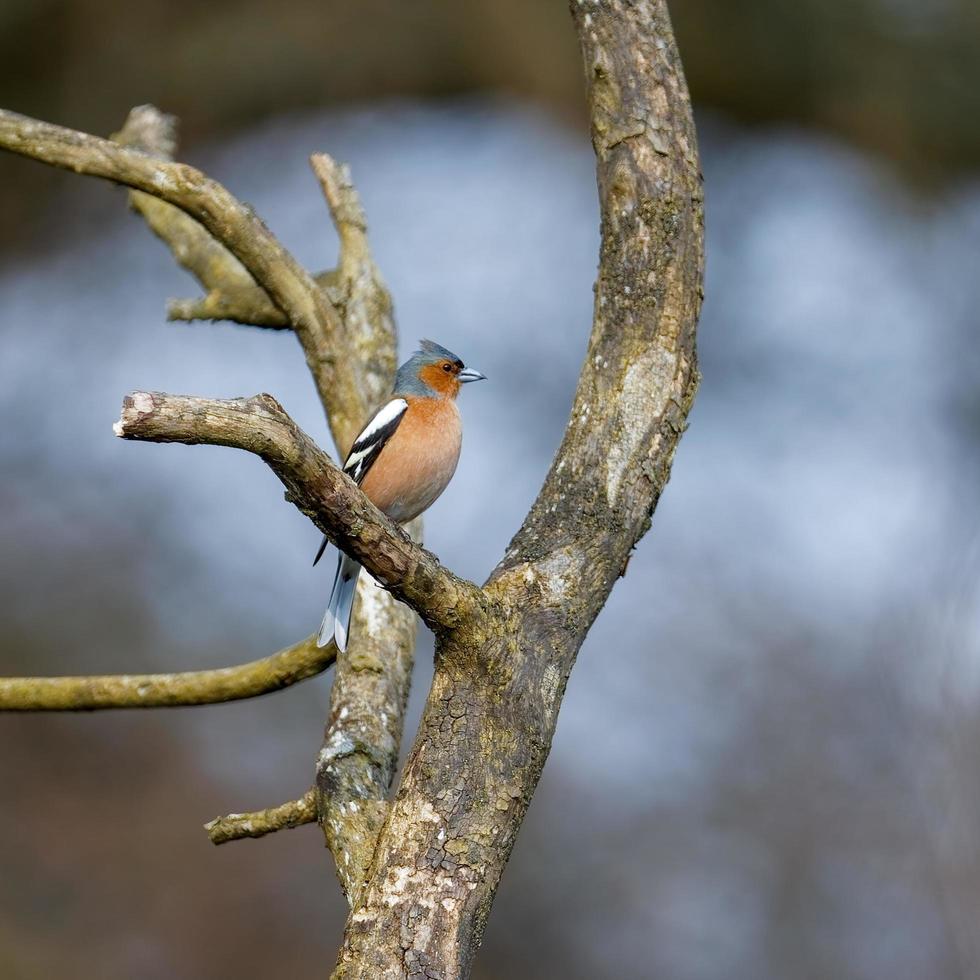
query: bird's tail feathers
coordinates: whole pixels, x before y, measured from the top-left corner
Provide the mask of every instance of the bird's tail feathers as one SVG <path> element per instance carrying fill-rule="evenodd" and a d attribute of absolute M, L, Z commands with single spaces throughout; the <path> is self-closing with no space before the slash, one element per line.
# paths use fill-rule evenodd
<path fill-rule="evenodd" d="M 341 652 L 346 651 L 353 605 L 358 578 L 361 568 L 360 564 L 342 553 L 338 562 L 337 571 L 328 605 L 317 638 L 318 647 L 326 646 L 333 638 Z"/>

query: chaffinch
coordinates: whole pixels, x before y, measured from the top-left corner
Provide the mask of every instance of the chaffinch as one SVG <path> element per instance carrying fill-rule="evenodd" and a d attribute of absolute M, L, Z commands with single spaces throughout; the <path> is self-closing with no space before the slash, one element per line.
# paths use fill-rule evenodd
<path fill-rule="evenodd" d="M 398 369 L 391 399 L 376 412 L 354 442 L 342 468 L 376 506 L 392 520 L 403 524 L 422 514 L 443 492 L 455 472 L 461 448 L 461 419 L 455 400 L 462 384 L 486 379 L 482 373 L 466 366 L 456 355 L 432 341 L 422 340 L 418 351 Z M 321 648 L 334 638 L 339 650 L 346 651 L 352 607 L 361 565 L 341 552 L 328 606 L 316 642 Z M 313 565 L 320 560 L 328 541 L 324 536 Z"/>

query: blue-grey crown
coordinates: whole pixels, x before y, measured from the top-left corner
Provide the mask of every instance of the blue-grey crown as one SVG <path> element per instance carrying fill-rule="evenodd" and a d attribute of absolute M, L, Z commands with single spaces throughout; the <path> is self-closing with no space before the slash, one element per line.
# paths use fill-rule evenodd
<path fill-rule="evenodd" d="M 420 363 L 436 363 L 443 360 L 449 360 L 458 364 L 461 369 L 465 366 L 460 358 L 446 348 L 428 339 L 422 339 L 420 342 L 420 350 L 413 355 L 413 358 L 421 358 Z"/>
<path fill-rule="evenodd" d="M 407 394 L 422 397 L 432 397 L 438 395 L 435 391 L 419 379 L 418 374 L 420 368 L 426 365 L 439 363 L 445 360 L 454 361 L 461 369 L 465 366 L 460 358 L 446 348 L 430 340 L 424 339 L 420 341 L 420 348 L 397 371 L 393 393 L 400 396 Z"/>

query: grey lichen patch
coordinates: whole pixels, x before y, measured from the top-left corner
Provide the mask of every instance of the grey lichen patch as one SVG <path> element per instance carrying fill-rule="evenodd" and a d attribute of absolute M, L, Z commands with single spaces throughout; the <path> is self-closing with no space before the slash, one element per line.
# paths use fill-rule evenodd
<path fill-rule="evenodd" d="M 559 549 L 537 563 L 532 572 L 540 590 L 542 600 L 547 604 L 556 608 L 565 608 L 572 599 L 580 587 L 583 562 L 588 560 L 580 548 L 570 545 Z"/>
<path fill-rule="evenodd" d="M 650 348 L 637 355 L 628 365 L 617 401 L 617 414 L 616 437 L 609 445 L 606 467 L 606 493 L 610 507 L 616 506 L 620 489 L 628 466 L 635 462 L 651 433 L 651 422 L 661 417 L 671 396 L 673 379 L 676 368 L 676 357 L 658 344 L 653 344 Z"/>
<path fill-rule="evenodd" d="M 540 688 L 541 699 L 549 724 L 553 723 L 556 714 L 563 681 L 561 668 L 556 663 L 549 663 L 544 667 Z"/>
<path fill-rule="evenodd" d="M 318 755 L 317 761 L 319 770 L 324 771 L 334 764 L 336 760 L 351 754 L 355 751 L 355 742 L 343 731 L 343 730 L 330 732 Z"/>

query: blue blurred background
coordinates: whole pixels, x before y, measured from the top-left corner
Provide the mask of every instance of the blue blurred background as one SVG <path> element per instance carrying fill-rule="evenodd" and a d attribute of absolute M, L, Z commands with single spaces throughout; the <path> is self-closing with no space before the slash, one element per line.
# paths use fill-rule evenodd
<path fill-rule="evenodd" d="M 976 312 L 980 304 L 980 17 L 974 4 L 952 0 L 724 4 L 691 0 L 673 10 L 697 108 L 707 198 L 708 270 L 700 339 L 703 385 L 653 525 L 581 651 L 548 765 L 498 896 L 475 977 L 909 980 L 980 977 L 980 359 Z M 561 436 L 590 326 L 599 221 L 574 35 L 562 3 L 276 4 L 172 4 L 87 0 L 0 5 L 0 104 L 93 132 L 116 130 L 131 105 L 150 100 L 185 119 L 183 155 L 251 203 L 309 268 L 331 265 L 337 245 L 305 157 L 319 149 L 350 162 L 368 214 L 376 257 L 394 295 L 403 355 L 424 335 L 448 345 L 492 380 L 464 393 L 465 447 L 457 478 L 427 519 L 427 544 L 460 574 L 483 580 L 531 503 Z M 7 158 L 0 163 L 0 665 L 4 674 L 160 671 L 222 665 L 260 657 L 309 633 L 321 617 L 331 565 L 309 568 L 319 536 L 260 463 L 230 450 L 125 444 L 110 433 L 123 393 L 138 387 L 221 397 L 271 391 L 315 438 L 330 443 L 298 346 L 288 335 L 223 325 L 164 323 L 164 301 L 197 289 L 126 207 L 123 191 Z M 325 716 L 329 677 L 260 700 L 210 708 L 72 716 L 0 717 L 0 977 L 134 978 L 323 975 L 339 941 L 346 909 L 315 826 L 214 850 L 199 825 L 221 811 L 261 808 L 306 789 Z M 422 630 L 408 741 L 431 673 L 431 641 Z"/>

